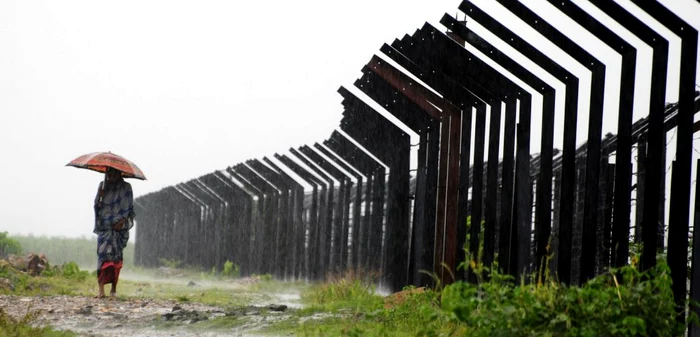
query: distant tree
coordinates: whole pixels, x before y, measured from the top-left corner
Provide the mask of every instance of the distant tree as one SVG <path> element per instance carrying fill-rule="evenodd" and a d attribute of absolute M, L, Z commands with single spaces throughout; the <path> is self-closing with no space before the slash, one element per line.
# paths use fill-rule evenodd
<path fill-rule="evenodd" d="M 97 249 L 96 240 L 92 237 L 71 237 L 47 236 L 43 235 L 39 236 L 30 235 L 15 236 L 12 238 L 19 242 L 24 254 L 32 253 L 39 254 L 44 254 L 52 265 L 58 265 L 70 262 L 75 262 L 81 269 L 91 269 L 95 268 L 97 261 L 96 251 Z M 133 262 L 134 244 L 130 241 L 124 251 L 124 264 L 130 266 Z"/>
<path fill-rule="evenodd" d="M 8 232 L 0 232 L 0 257 L 5 258 L 11 254 L 18 254 L 22 252 L 21 246 L 18 241 L 8 236 Z"/>

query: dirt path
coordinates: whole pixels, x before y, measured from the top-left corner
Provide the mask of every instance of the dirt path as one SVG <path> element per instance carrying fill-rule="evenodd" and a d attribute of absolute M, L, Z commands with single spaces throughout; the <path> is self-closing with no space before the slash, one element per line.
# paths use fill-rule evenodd
<path fill-rule="evenodd" d="M 144 337 L 149 336 L 261 336 L 260 329 L 269 325 L 271 321 L 288 318 L 290 314 L 284 310 L 286 306 L 252 306 L 226 310 L 218 307 L 194 303 L 179 303 L 175 301 L 150 299 L 134 299 L 112 300 L 73 296 L 27 297 L 8 295 L 0 295 L 0 306 L 9 314 L 15 317 L 21 317 L 32 310 L 40 312 L 36 321 L 39 325 L 48 325 L 58 329 L 75 331 L 81 336 L 109 337 L 116 336 Z M 233 322 L 232 326 L 225 327 L 205 326 L 210 320 L 227 315 L 227 322 Z"/>

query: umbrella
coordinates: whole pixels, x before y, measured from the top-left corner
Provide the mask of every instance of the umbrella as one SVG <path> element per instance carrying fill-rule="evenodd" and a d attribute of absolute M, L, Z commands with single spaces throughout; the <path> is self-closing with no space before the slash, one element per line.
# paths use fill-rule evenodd
<path fill-rule="evenodd" d="M 122 172 L 122 176 L 126 178 L 134 178 L 143 180 L 147 179 L 139 167 L 132 162 L 118 155 L 108 152 L 95 152 L 93 153 L 85 154 L 69 162 L 66 166 L 71 166 L 79 168 L 83 168 L 99 172 L 106 172 L 108 167 L 116 169 Z"/>

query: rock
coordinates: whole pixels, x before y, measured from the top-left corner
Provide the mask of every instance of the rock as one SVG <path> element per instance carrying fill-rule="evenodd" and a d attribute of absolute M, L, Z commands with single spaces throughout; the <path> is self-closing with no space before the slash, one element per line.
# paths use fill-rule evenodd
<path fill-rule="evenodd" d="M 44 255 L 44 254 L 37 255 L 33 254 L 29 254 L 27 257 L 27 270 L 29 274 L 33 276 L 40 275 L 43 270 L 48 266 L 48 261 Z"/>
<path fill-rule="evenodd" d="M 24 257 L 19 256 L 12 254 L 8 256 L 7 260 L 14 268 L 19 270 L 26 271 L 27 266 L 27 262 Z"/>
<path fill-rule="evenodd" d="M 192 287 L 197 286 L 198 284 L 192 281 L 189 281 L 189 284 L 188 282 L 187 286 Z"/>
<path fill-rule="evenodd" d="M 15 289 L 14 285 L 12 283 L 9 279 L 5 278 L 0 278 L 0 289 L 4 289 L 2 290 L 9 289 L 10 291 L 14 291 Z"/>
<path fill-rule="evenodd" d="M 172 308 L 172 312 L 179 311 L 177 310 L 182 310 L 182 307 L 178 306 L 180 305 L 176 305 Z"/>
<path fill-rule="evenodd" d="M 269 310 L 275 312 L 281 312 L 285 311 L 288 307 L 285 305 L 280 305 L 272 304 L 268 306 L 268 308 Z"/>
<path fill-rule="evenodd" d="M 85 306 L 76 311 L 77 314 L 86 315 L 91 315 L 92 313 L 92 308 L 94 308 L 90 305 L 86 306 Z"/>
<path fill-rule="evenodd" d="M 195 323 L 201 321 L 208 320 L 207 314 L 197 311 L 190 311 L 182 309 L 168 313 L 165 313 L 162 317 L 167 321 L 178 321 L 187 322 L 190 324 Z"/>
<path fill-rule="evenodd" d="M 16 269 L 27 272 L 31 275 L 34 276 L 38 275 L 45 269 L 49 266 L 48 260 L 46 258 L 44 254 L 37 255 L 33 253 L 30 253 L 25 257 L 14 255 L 10 255 L 7 259 L 10 265 L 11 265 Z"/>

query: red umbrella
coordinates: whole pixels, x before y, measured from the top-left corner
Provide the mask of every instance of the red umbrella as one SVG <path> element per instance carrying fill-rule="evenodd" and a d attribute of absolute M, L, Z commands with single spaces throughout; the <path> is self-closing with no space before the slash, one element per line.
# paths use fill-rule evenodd
<path fill-rule="evenodd" d="M 126 178 L 134 178 L 143 180 L 147 179 L 139 167 L 132 162 L 118 155 L 108 152 L 96 152 L 83 155 L 73 160 L 66 165 L 75 167 L 88 169 L 99 172 L 106 172 L 108 167 L 116 169 L 122 172 L 122 176 Z"/>

